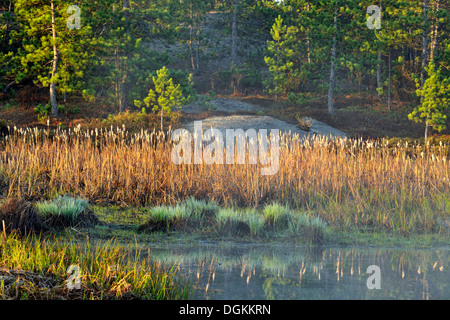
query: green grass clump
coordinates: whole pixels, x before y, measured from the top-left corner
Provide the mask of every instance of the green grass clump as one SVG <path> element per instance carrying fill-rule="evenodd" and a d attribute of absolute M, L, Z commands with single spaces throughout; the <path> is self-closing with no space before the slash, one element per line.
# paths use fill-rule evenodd
<path fill-rule="evenodd" d="M 276 230 L 281 230 L 287 228 L 289 224 L 291 217 L 291 213 L 290 209 L 286 206 L 281 205 L 275 202 L 275 203 L 265 205 L 263 211 L 266 222 L 268 226 Z"/>
<path fill-rule="evenodd" d="M 95 223 L 97 220 L 94 214 L 88 209 L 89 203 L 87 199 L 83 198 L 74 198 L 67 195 L 59 196 L 50 201 L 36 203 L 36 208 L 42 216 L 46 224 L 51 227 L 62 227 L 75 226 L 80 224 L 87 225 L 91 223 Z"/>
<path fill-rule="evenodd" d="M 198 200 L 194 198 L 189 198 L 183 202 L 183 204 L 186 209 L 186 210 L 190 212 L 192 217 L 196 219 L 203 219 L 205 218 L 214 216 L 215 214 L 218 210 L 219 209 L 217 203 L 213 201 L 209 201 L 207 202 L 203 200 Z"/>
<path fill-rule="evenodd" d="M 36 204 L 37 209 L 44 215 L 63 216 L 75 222 L 79 215 L 85 211 L 88 208 L 89 204 L 88 200 L 83 198 L 78 198 L 76 199 L 70 196 L 59 196 L 51 201 L 41 202 Z"/>
<path fill-rule="evenodd" d="M 319 217 L 314 217 L 291 210 L 286 206 L 281 205 L 278 203 L 273 203 L 265 206 L 263 210 L 264 216 L 266 221 L 265 222 L 267 229 L 280 233 L 286 232 L 298 238 L 302 238 L 304 242 L 323 243 L 325 233 L 327 229 L 327 224 Z"/>
<path fill-rule="evenodd" d="M 187 210 L 185 206 L 179 204 L 174 207 L 164 206 L 156 206 L 151 208 L 149 218 L 146 222 L 139 227 L 140 232 L 145 230 L 151 232 L 159 231 L 166 232 L 172 229 L 176 229 L 184 226 L 186 222 L 189 218 L 191 214 L 191 212 Z"/>
<path fill-rule="evenodd" d="M 248 225 L 250 229 L 250 233 L 255 236 L 260 235 L 263 233 L 266 220 L 265 219 L 263 215 L 258 212 L 254 209 L 249 209 L 245 212 L 244 219 L 245 221 Z"/>
<path fill-rule="evenodd" d="M 247 223 L 246 215 L 232 208 L 220 208 L 216 215 L 217 231 L 221 233 L 228 233 L 232 234 L 245 235 L 250 233 L 250 228 Z"/>
<path fill-rule="evenodd" d="M 229 236 L 258 237 L 294 237 L 310 243 L 322 243 L 327 228 L 327 224 L 319 217 L 313 217 L 290 209 L 278 203 L 267 204 L 262 210 L 254 208 L 245 208 L 239 209 L 227 207 L 219 208 L 216 203 L 209 203 L 193 199 L 189 199 L 175 207 L 159 206 L 151 208 L 148 221 L 140 225 L 138 231 L 159 231 L 166 232 L 170 230 L 177 230 L 207 233 L 215 233 L 225 237 Z"/>
<path fill-rule="evenodd" d="M 260 214 L 257 210 L 252 208 L 241 211 L 236 210 L 232 208 L 223 208 L 218 211 L 216 217 L 217 227 L 217 231 L 224 233 L 228 233 L 235 234 L 244 235 L 261 236 L 263 233 L 266 221 L 263 215 Z"/>

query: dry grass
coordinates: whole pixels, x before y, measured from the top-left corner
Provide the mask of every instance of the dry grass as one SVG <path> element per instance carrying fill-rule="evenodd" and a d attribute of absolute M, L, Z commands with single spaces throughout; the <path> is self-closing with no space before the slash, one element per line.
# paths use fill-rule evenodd
<path fill-rule="evenodd" d="M 449 148 L 443 144 L 428 152 L 425 146 L 398 145 L 394 147 L 388 146 L 387 141 L 341 140 L 331 141 L 320 138 L 303 140 L 285 135 L 280 138 L 280 162 L 278 174 L 271 176 L 260 176 L 260 165 L 245 164 L 241 165 L 175 165 L 171 160 L 172 144 L 167 134 L 144 131 L 131 135 L 121 128 L 112 128 L 108 131 L 100 130 L 82 131 L 78 129 L 68 131 L 20 130 L 0 144 L 0 178 L 4 181 L 6 194 L 36 198 L 48 197 L 57 193 L 68 192 L 78 194 L 93 200 L 103 199 L 131 204 L 173 204 L 190 197 L 213 200 L 224 206 L 259 207 L 267 203 L 276 202 L 313 212 L 335 226 L 346 227 L 351 226 L 407 232 L 439 231 L 438 218 L 448 216 L 450 182 L 449 163 L 446 157 Z"/>
<path fill-rule="evenodd" d="M 22 199 L 10 198 L 0 206 L 0 230 L 8 234 L 14 231 L 23 236 L 32 233 L 39 233 L 45 229 L 41 218 L 32 205 L 32 204 Z"/>

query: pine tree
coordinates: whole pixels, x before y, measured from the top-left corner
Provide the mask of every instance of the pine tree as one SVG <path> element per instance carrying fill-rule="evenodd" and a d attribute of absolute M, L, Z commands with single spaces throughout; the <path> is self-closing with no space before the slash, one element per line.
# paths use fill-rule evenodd
<path fill-rule="evenodd" d="M 441 68 L 435 71 L 435 66 L 433 62 L 430 62 L 427 68 L 426 66 L 427 78 L 422 86 L 420 78 L 420 80 L 416 78 L 417 88 L 416 93 L 421 99 L 421 105 L 415 108 L 408 116 L 409 119 L 418 122 L 425 122 L 425 140 L 428 140 L 428 132 L 430 127 L 439 132 L 445 129 L 446 127 L 447 114 L 450 109 L 450 78 L 441 76 Z"/>
<path fill-rule="evenodd" d="M 278 16 L 270 32 L 273 40 L 268 42 L 268 46 L 267 51 L 269 55 L 264 58 L 271 74 L 271 81 L 274 87 L 275 88 L 269 90 L 269 94 L 274 94 L 276 100 L 281 95 L 287 93 L 288 85 L 288 75 L 293 72 L 294 63 L 292 61 L 294 57 L 294 52 L 292 48 L 293 35 L 297 30 L 293 27 L 288 27 L 284 25 L 281 16 Z"/>
<path fill-rule="evenodd" d="M 15 3 L 15 12 L 20 28 L 18 32 L 12 35 L 16 38 L 22 38 L 22 44 L 16 53 L 11 57 L 9 74 L 14 75 L 17 83 L 27 78 L 33 80 L 38 84 L 49 88 L 49 98 L 51 105 L 52 115 L 56 116 L 58 112 L 57 90 L 65 92 L 73 90 L 81 85 L 75 80 L 82 78 L 86 59 L 89 54 L 81 48 L 81 39 L 89 37 L 90 28 L 72 29 L 68 28 L 67 21 L 70 16 L 66 9 L 73 3 L 62 0 L 36 0 L 32 1 L 18 0 Z"/>
<path fill-rule="evenodd" d="M 164 112 L 169 116 L 172 112 L 173 108 L 177 107 L 181 107 L 185 100 L 183 96 L 182 91 L 179 84 L 175 85 L 173 81 L 169 76 L 167 68 L 163 66 L 163 68 L 157 71 L 157 77 L 152 77 L 154 89 L 150 89 L 147 97 L 142 101 L 148 108 L 151 107 L 154 112 L 161 111 L 161 131 L 163 131 L 163 118 Z M 137 107 L 142 107 L 142 102 L 138 100 L 134 102 Z"/>

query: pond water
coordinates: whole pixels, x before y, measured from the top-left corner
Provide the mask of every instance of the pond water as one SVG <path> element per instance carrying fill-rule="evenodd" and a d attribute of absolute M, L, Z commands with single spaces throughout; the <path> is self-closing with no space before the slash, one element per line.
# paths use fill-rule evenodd
<path fill-rule="evenodd" d="M 191 300 L 251 300 L 280 299 L 284 300 L 317 299 L 323 300 L 338 299 L 450 299 L 450 248 L 430 249 L 355 248 L 319 247 L 313 248 L 300 246 L 282 245 L 216 244 L 205 243 L 193 246 L 173 245 L 150 247 L 148 251 L 151 260 L 167 266 L 176 265 L 180 276 L 189 278 L 195 288 Z M 371 287 L 378 284 L 380 288 L 368 289 L 368 282 Z M 377 266 L 369 273 L 369 266 Z"/>

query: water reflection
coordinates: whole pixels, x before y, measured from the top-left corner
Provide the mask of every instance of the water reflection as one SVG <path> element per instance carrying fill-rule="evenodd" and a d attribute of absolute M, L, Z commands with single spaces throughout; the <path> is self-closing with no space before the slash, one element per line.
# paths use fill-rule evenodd
<path fill-rule="evenodd" d="M 421 250 L 338 248 L 312 248 L 293 246 L 276 246 L 222 245 L 185 246 L 151 247 L 148 252 L 151 260 L 170 265 L 177 264 L 180 275 L 188 277 L 196 285 L 191 299 L 406 299 L 450 299 L 449 249 Z M 381 276 L 381 289 L 369 290 L 366 283 L 369 276 L 366 269 L 371 265 L 380 266 Z"/>

